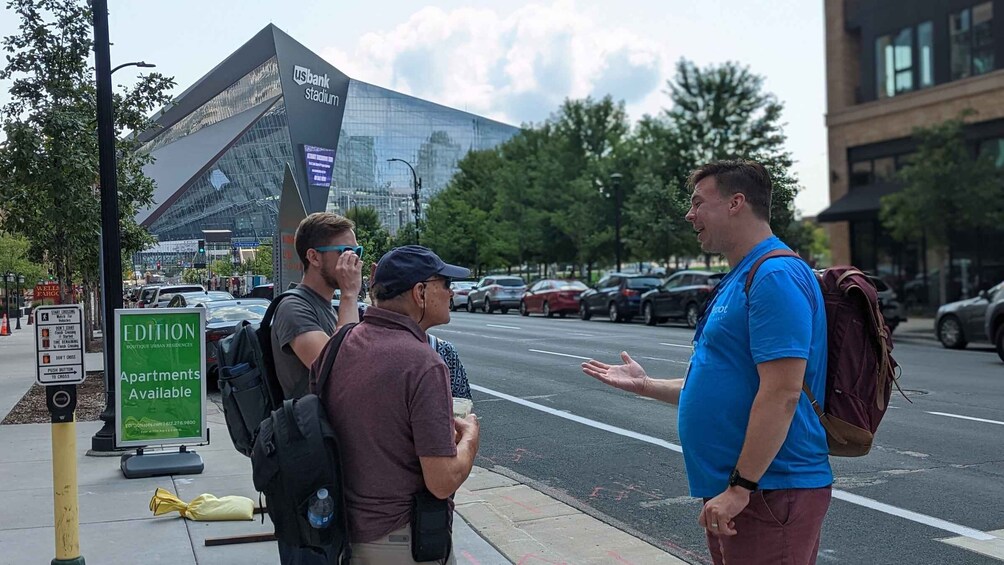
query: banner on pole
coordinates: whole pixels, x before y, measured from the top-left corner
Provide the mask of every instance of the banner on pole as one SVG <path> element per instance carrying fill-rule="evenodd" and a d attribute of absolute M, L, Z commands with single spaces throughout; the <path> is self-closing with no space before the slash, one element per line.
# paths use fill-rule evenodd
<path fill-rule="evenodd" d="M 201 443 L 207 441 L 206 406 L 205 308 L 158 308 L 154 309 L 120 309 L 115 311 L 116 445 L 120 447 Z"/>

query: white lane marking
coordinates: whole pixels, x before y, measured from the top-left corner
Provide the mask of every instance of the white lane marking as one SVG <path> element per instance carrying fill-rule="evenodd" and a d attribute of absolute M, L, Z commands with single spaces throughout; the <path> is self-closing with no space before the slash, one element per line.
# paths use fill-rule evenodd
<path fill-rule="evenodd" d="M 980 422 L 1000 425 L 1004 425 L 1004 422 L 960 415 L 952 414 L 948 413 L 928 411 L 929 414 L 942 416 L 960 419 Z"/>
<path fill-rule="evenodd" d="M 592 359 L 589 357 L 585 357 L 567 354 L 561 353 L 542 350 L 533 349 L 529 349 L 530 352 L 553 355 L 558 356 L 568 357 L 578 359 L 587 360 Z"/>
<path fill-rule="evenodd" d="M 844 491 L 833 489 L 832 497 L 855 504 L 932 527 L 951 532 L 969 538 L 984 541 L 996 539 L 996 537 L 981 531 L 927 515 L 896 507 Z"/>
<path fill-rule="evenodd" d="M 682 348 L 691 349 L 693 349 L 693 347 L 688 345 L 675 344 L 671 343 L 659 343 L 659 345 Z"/>
<path fill-rule="evenodd" d="M 641 359 L 660 361 L 679 364 L 687 365 L 689 362 L 662 358 L 654 357 L 648 357 L 642 356 Z"/>
<path fill-rule="evenodd" d="M 596 334 L 582 333 L 575 332 L 577 333 L 571 333 L 568 335 L 587 337 L 594 337 L 595 335 Z"/>
<path fill-rule="evenodd" d="M 513 402 L 517 404 L 591 427 L 635 439 L 680 453 L 682 453 L 682 447 L 664 440 L 592 420 L 568 412 L 545 406 L 503 393 L 488 389 L 479 385 L 471 384 L 470 387 L 474 390 Z"/>
<path fill-rule="evenodd" d="M 519 327 L 503 325 L 493 324 L 486 324 L 485 323 L 486 327 L 490 327 L 506 329 L 520 330 L 521 328 Z"/>
<path fill-rule="evenodd" d="M 976 540 L 985 541 L 997 539 L 997 537 L 981 531 L 927 515 L 900 508 L 837 489 L 832 489 L 832 497 L 914 522 Z M 598 429 L 634 439 L 671 450 L 682 454 L 682 447 L 667 441 L 593 420 L 567 412 L 545 406 L 471 383 L 471 389 L 536 410 Z M 553 353 L 549 352 L 538 351 L 544 353 Z"/>

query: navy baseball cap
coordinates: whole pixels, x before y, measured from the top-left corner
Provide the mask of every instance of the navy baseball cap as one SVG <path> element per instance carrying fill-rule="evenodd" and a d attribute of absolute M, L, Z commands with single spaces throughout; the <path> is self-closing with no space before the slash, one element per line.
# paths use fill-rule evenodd
<path fill-rule="evenodd" d="M 447 278 L 466 278 L 471 274 L 469 269 L 445 263 L 442 259 L 430 249 L 420 245 L 408 245 L 393 249 L 382 257 L 378 263 L 375 271 L 373 284 L 382 286 L 384 291 L 380 293 L 380 298 L 387 299 L 397 296 L 409 290 L 416 284 L 437 275 Z"/>

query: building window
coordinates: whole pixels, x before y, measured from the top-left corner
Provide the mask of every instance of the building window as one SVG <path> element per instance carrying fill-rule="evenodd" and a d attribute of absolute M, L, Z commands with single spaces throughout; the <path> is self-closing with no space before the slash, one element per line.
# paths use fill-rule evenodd
<path fill-rule="evenodd" d="M 979 146 L 979 152 L 980 156 L 992 160 L 996 168 L 1004 170 L 1004 138 L 995 138 L 982 141 Z"/>
<path fill-rule="evenodd" d="M 923 89 L 934 85 L 933 58 L 933 27 L 932 22 L 928 21 L 917 26 L 917 41 L 919 72 L 919 87 Z"/>
<path fill-rule="evenodd" d="M 876 64 L 878 97 L 881 99 L 933 85 L 933 30 L 931 22 L 924 22 L 917 26 L 916 31 L 911 27 L 905 28 L 896 33 L 879 37 L 876 41 Z M 915 69 L 914 61 L 914 38 L 916 34 L 917 64 Z"/>
<path fill-rule="evenodd" d="M 993 2 L 984 2 L 949 15 L 951 75 L 953 80 L 986 73 L 994 70 L 992 19 L 993 21 Z"/>
<path fill-rule="evenodd" d="M 851 164 L 850 187 L 866 186 L 872 183 L 872 161 L 859 161 Z"/>

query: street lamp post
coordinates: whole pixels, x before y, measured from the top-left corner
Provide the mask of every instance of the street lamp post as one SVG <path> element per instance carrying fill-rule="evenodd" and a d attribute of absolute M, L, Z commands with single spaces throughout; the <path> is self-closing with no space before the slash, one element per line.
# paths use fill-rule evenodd
<path fill-rule="evenodd" d="M 111 76 L 114 71 L 128 66 L 147 67 L 154 66 L 143 61 L 127 63 L 111 68 L 107 0 L 92 0 L 96 88 L 96 98 L 101 214 L 101 279 L 103 314 L 102 319 L 103 327 L 102 332 L 106 407 L 100 417 L 104 425 L 92 438 L 92 452 L 113 452 L 115 448 L 115 414 L 114 347 L 115 339 L 114 312 L 123 305 L 121 277 L 122 272 L 115 148 L 115 138 Z"/>
<path fill-rule="evenodd" d="M 17 308 L 17 314 L 16 329 L 21 330 L 21 322 L 20 320 L 22 311 L 23 291 L 22 289 L 25 281 L 24 275 L 19 274 L 17 277 L 17 293 L 15 297 L 15 304 Z"/>
<path fill-rule="evenodd" d="M 618 173 L 614 173 L 610 175 L 614 187 L 615 209 L 615 253 L 616 269 L 619 273 L 622 267 L 621 258 L 622 249 L 621 234 L 621 217 L 623 200 L 621 186 L 622 174 Z"/>
<path fill-rule="evenodd" d="M 413 198 L 414 206 L 415 228 L 415 240 L 416 246 L 420 244 L 419 226 L 420 214 L 420 209 L 419 194 L 422 184 L 421 178 L 417 176 L 417 174 L 413 166 L 407 161 L 397 158 L 386 159 L 389 162 L 400 162 L 406 164 L 411 171 L 413 178 Z"/>

